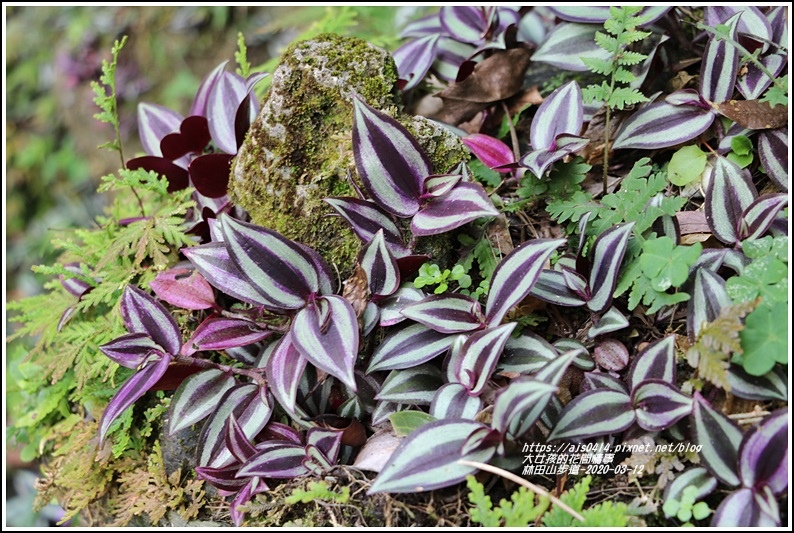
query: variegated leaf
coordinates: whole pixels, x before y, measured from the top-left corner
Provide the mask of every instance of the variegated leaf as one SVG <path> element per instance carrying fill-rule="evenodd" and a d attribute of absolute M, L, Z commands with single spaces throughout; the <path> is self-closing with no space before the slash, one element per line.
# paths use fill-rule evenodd
<path fill-rule="evenodd" d="M 454 338 L 453 336 L 437 332 L 421 324 L 413 324 L 396 332 L 391 333 L 375 350 L 370 361 L 367 373 L 379 371 L 409 368 L 426 362 L 448 349 Z"/>
<path fill-rule="evenodd" d="M 306 457 L 304 446 L 280 441 L 266 441 L 256 454 L 252 457 L 239 469 L 237 477 L 261 477 L 279 479 L 291 479 L 308 473 L 309 471 L 304 464 Z"/>
<path fill-rule="evenodd" d="M 582 393 L 597 389 L 608 389 L 627 394 L 629 394 L 629 389 L 623 381 L 604 372 L 597 372 L 593 371 L 584 373 L 584 380 L 581 387 L 581 391 Z"/>
<path fill-rule="evenodd" d="M 599 29 L 595 26 L 590 24 L 563 23 L 556 26 L 546 37 L 545 41 L 532 56 L 532 60 L 547 63 L 562 69 L 577 71 L 587 71 L 587 66 L 582 62 L 581 57 L 589 57 L 607 60 L 611 57 L 609 53 L 598 46 L 595 42 L 595 32 Z"/>
<path fill-rule="evenodd" d="M 361 250 L 359 254 L 359 263 L 366 274 L 369 285 L 371 295 L 384 296 L 392 294 L 397 290 L 400 284 L 400 274 L 395 258 L 387 246 L 383 230 L 378 230 L 373 237 Z"/>
<path fill-rule="evenodd" d="M 420 198 L 421 200 L 425 200 L 442 197 L 451 191 L 457 184 L 461 182 L 463 176 L 460 174 L 441 174 L 437 175 L 432 175 L 425 179 L 423 187 L 424 192 Z"/>
<path fill-rule="evenodd" d="M 751 400 L 781 400 L 785 402 L 788 398 L 787 373 L 782 365 L 776 365 L 773 370 L 761 376 L 754 376 L 749 374 L 739 365 L 732 364 L 728 370 L 728 383 L 732 394 L 738 397 Z"/>
<path fill-rule="evenodd" d="M 375 398 L 376 400 L 415 405 L 430 405 L 437 391 L 443 384 L 441 372 L 436 365 L 425 364 L 408 369 L 391 371 Z"/>
<path fill-rule="evenodd" d="M 233 413 L 231 414 L 227 422 L 226 445 L 228 449 L 237 462 L 243 463 L 258 452 L 256 448 L 252 443 L 250 439 L 246 436 L 242 428 L 237 421 Z"/>
<path fill-rule="evenodd" d="M 392 54 L 398 69 L 400 79 L 406 80 L 406 84 L 401 89 L 406 92 L 417 86 L 425 77 L 436 57 L 436 47 L 439 37 L 438 33 L 434 35 L 427 35 L 409 41 L 395 50 Z"/>
<path fill-rule="evenodd" d="M 694 486 L 697 489 L 694 495 L 694 500 L 699 501 L 714 491 L 717 487 L 717 480 L 712 476 L 708 472 L 705 468 L 699 467 L 694 467 L 678 474 L 672 482 L 667 485 L 664 492 L 663 500 L 666 501 L 673 499 L 681 502 L 684 489 L 690 486 Z M 665 514 L 668 518 L 673 515 Z"/>
<path fill-rule="evenodd" d="M 453 370 L 458 382 L 464 385 L 472 395 L 478 395 L 482 393 L 487 382 L 494 370 L 507 340 L 517 324 L 513 321 L 505 324 L 473 333 L 466 341 L 461 348 L 461 356 L 456 360 L 457 364 Z"/>
<path fill-rule="evenodd" d="M 571 290 L 566 281 L 566 277 L 563 272 L 549 269 L 543 269 L 540 274 L 530 293 L 534 297 L 560 306 L 573 307 L 581 306 L 586 304 L 586 300 Z"/>
<path fill-rule="evenodd" d="M 561 134 L 555 139 L 551 148 L 535 150 L 528 153 L 521 157 L 518 164 L 528 169 L 537 177 L 543 177 L 552 164 L 570 154 L 579 151 L 589 143 L 589 139 L 569 134 Z"/>
<path fill-rule="evenodd" d="M 644 429 L 650 432 L 661 431 L 670 427 L 678 421 L 691 413 L 692 409 L 692 398 L 680 392 L 677 388 L 666 381 L 657 379 L 651 379 L 642 381 L 633 391 L 632 400 L 634 405 L 637 424 Z"/>
<path fill-rule="evenodd" d="M 366 104 L 360 98 L 354 98 L 354 107 L 353 148 L 357 171 L 367 191 L 374 201 L 387 211 L 401 217 L 409 217 L 417 213 L 420 206 L 419 200 L 424 179 L 432 173 L 431 164 L 419 144 L 404 127 L 392 118 Z"/>
<path fill-rule="evenodd" d="M 229 154 L 236 154 L 238 149 L 235 127 L 235 118 L 240 104 L 246 96 L 247 92 L 244 79 L 235 73 L 223 72 L 217 80 L 208 97 L 206 110 L 206 114 L 213 140 L 218 148 Z"/>
<path fill-rule="evenodd" d="M 583 121 L 582 96 L 580 87 L 576 81 L 571 81 L 555 90 L 545 99 L 538 109 L 532 121 L 530 132 L 530 143 L 534 150 L 555 150 L 559 148 L 557 140 L 559 135 L 566 134 L 577 137 L 581 132 Z M 533 59 L 537 58 L 537 51 Z"/>
<path fill-rule="evenodd" d="M 717 274 L 706 268 L 700 268 L 696 271 L 694 286 L 691 297 L 688 303 L 687 316 L 687 331 L 690 342 L 694 342 L 700 330 L 705 323 L 712 322 L 719 316 L 721 308 L 731 304 L 731 300 L 727 293 L 725 281 Z"/>
<path fill-rule="evenodd" d="M 228 62 L 228 60 L 221 63 L 203 79 L 201 84 L 198 89 L 190 111 L 189 116 L 199 116 L 206 117 L 206 112 L 207 102 L 211 93 L 221 76 Z"/>
<path fill-rule="evenodd" d="M 250 480 L 236 477 L 240 465 L 236 463 L 227 466 L 218 468 L 197 466 L 195 470 L 198 479 L 206 481 L 218 489 L 233 493 L 239 491 L 244 485 L 248 484 Z"/>
<path fill-rule="evenodd" d="M 435 394 L 430 405 L 429 414 L 438 419 L 462 419 L 473 420 L 483 407 L 483 401 L 478 397 L 469 395 L 468 390 L 463 385 L 456 383 L 447 383 L 436 390 Z"/>
<path fill-rule="evenodd" d="M 629 326 L 629 321 L 616 307 L 612 306 L 598 320 L 587 332 L 587 337 L 593 339 L 600 335 L 621 330 Z"/>
<path fill-rule="evenodd" d="M 742 438 L 742 431 L 734 422 L 712 407 L 699 393 L 695 391 L 692 413 L 691 422 L 695 443 L 702 446 L 699 455 L 702 463 L 714 476 L 727 485 L 734 487 L 740 485 L 740 480 L 736 472 L 739 448 Z"/>
<path fill-rule="evenodd" d="M 179 431 L 199 422 L 211 414 L 218 404 L 221 398 L 237 381 L 229 374 L 216 369 L 208 369 L 192 375 L 185 379 L 176 390 L 169 406 L 168 425 L 167 433 L 172 436 Z"/>
<path fill-rule="evenodd" d="M 332 206 L 350 225 L 356 235 L 365 243 L 370 242 L 377 231 L 382 230 L 388 247 L 397 258 L 406 256 L 410 254 L 410 250 L 405 246 L 400 232 L 390 215 L 373 202 L 350 197 L 333 197 L 323 199 Z"/>
<path fill-rule="evenodd" d="M 401 310 L 407 306 L 422 300 L 426 297 L 425 293 L 411 284 L 403 284 L 395 293 L 390 296 L 383 299 L 380 303 L 380 311 L 379 326 L 384 327 L 392 326 L 406 319 Z"/>
<path fill-rule="evenodd" d="M 146 333 L 169 354 L 178 354 L 182 345 L 180 331 L 174 318 L 162 305 L 149 295 L 132 285 L 127 285 L 121 298 L 121 312 L 127 329 L 132 333 Z"/>
<path fill-rule="evenodd" d="M 761 164 L 766 171 L 771 180 L 777 184 L 782 190 L 788 191 L 789 176 L 788 169 L 788 165 L 789 155 L 788 128 L 780 128 L 772 130 L 766 130 L 759 133 L 758 138 L 758 153 Z"/>
<path fill-rule="evenodd" d="M 147 333 L 130 333 L 119 337 L 103 345 L 99 346 L 100 351 L 116 363 L 126 368 L 137 369 L 151 356 L 155 356 L 162 355 L 162 349 Z"/>
<path fill-rule="evenodd" d="M 707 222 L 715 237 L 726 244 L 733 245 L 739 242 L 739 229 L 742 215 L 758 196 L 749 172 L 721 155 L 717 157 L 706 191 L 705 213 Z"/>
<path fill-rule="evenodd" d="M 498 325 L 510 309 L 524 299 L 531 290 L 546 262 L 554 250 L 566 242 L 564 239 L 538 239 L 524 242 L 504 258 L 494 271 L 486 304 L 486 325 Z"/>
<path fill-rule="evenodd" d="M 435 235 L 450 231 L 482 217 L 495 217 L 500 214 L 494 207 L 481 185 L 475 183 L 466 182 L 460 183 L 445 196 L 431 200 L 413 217 L 411 224 L 411 230 L 414 235 L 419 236 Z"/>
<path fill-rule="evenodd" d="M 567 355 L 567 352 L 574 352 L 574 357 L 571 364 L 584 371 L 591 371 L 595 369 L 596 363 L 586 347 L 579 341 L 573 338 L 567 338 L 563 337 L 555 341 L 553 345 L 559 352 Z"/>
<path fill-rule="evenodd" d="M 515 161 L 515 157 L 510 147 L 498 139 L 484 134 L 474 133 L 461 138 L 461 142 L 486 166 L 499 172 L 511 172 L 511 169 L 499 169 L 494 167 L 500 167 L 511 164 Z"/>
<path fill-rule="evenodd" d="M 716 510 L 710 524 L 711 527 L 749 528 L 754 527 L 766 529 L 780 527 L 779 517 L 772 516 L 766 510 L 771 505 L 764 501 L 764 495 L 749 488 L 742 488 L 729 494 L 720 504 Z M 778 509 L 773 497 L 771 504 L 774 505 L 774 510 Z"/>
<path fill-rule="evenodd" d="M 452 293 L 448 294 L 432 295 L 416 303 L 408 305 L 401 310 L 402 315 L 441 333 L 453 334 L 481 329 L 483 317 L 479 302 L 467 296 Z"/>
<path fill-rule="evenodd" d="M 354 391 L 356 387 L 353 370 L 358 353 L 359 341 L 358 321 L 355 312 L 349 302 L 340 296 L 329 295 L 318 299 L 301 310 L 295 315 L 290 332 L 292 342 L 297 349 L 308 361 L 337 378 Z"/>
<path fill-rule="evenodd" d="M 383 492 L 402 493 L 422 492 L 450 486 L 462 481 L 466 476 L 475 472 L 475 468 L 458 464 L 460 459 L 482 462 L 486 462 L 493 456 L 494 448 L 481 449 L 466 455 L 462 454 L 463 445 L 473 432 L 486 426 L 476 421 L 447 419 L 425 424 L 406 438 L 392 455 L 389 461 L 372 484 L 368 494 Z"/>
<path fill-rule="evenodd" d="M 272 331 L 264 329 L 255 323 L 244 319 L 217 317 L 210 317 L 202 322 L 196 329 L 187 345 L 194 351 L 221 351 L 230 348 L 245 346 L 256 343 L 270 336 Z"/>
<path fill-rule="evenodd" d="M 550 398 L 557 390 L 557 386 L 530 377 L 521 377 L 511 381 L 509 385 L 499 392 L 494 403 L 492 427 L 503 434 L 508 433 L 514 438 L 520 438 L 534 424 L 545 408 Z"/>
<path fill-rule="evenodd" d="M 788 203 L 788 194 L 765 194 L 754 200 L 744 211 L 741 217 L 741 221 L 739 231 L 739 240 L 743 241 L 747 239 L 754 240 L 763 236 L 774 222 L 778 214 Z"/>
<path fill-rule="evenodd" d="M 612 145 L 612 149 L 638 149 L 651 150 L 673 146 L 694 139 L 709 128 L 713 122 L 715 115 L 713 111 L 694 106 L 684 105 L 677 106 L 664 102 L 656 102 L 642 108 L 623 122 Z"/>
<path fill-rule="evenodd" d="M 739 52 L 737 48 L 725 40 L 712 37 L 706 47 L 701 65 L 700 78 L 700 93 L 707 101 L 717 103 L 731 99 L 734 89 L 739 60 Z M 729 35 L 732 39 L 736 39 L 736 27 L 740 16 L 736 14 L 723 23 L 729 28 Z"/>
<path fill-rule="evenodd" d="M 535 379 L 542 381 L 551 385 L 557 386 L 560 382 L 566 370 L 582 353 L 587 354 L 586 350 L 583 346 L 580 348 L 575 348 L 564 352 L 554 359 L 548 362 L 535 373 L 531 376 Z"/>
<path fill-rule="evenodd" d="M 762 97 L 763 93 L 771 84 L 773 80 L 770 78 L 753 63 L 747 63 L 747 73 L 739 77 L 737 88 L 746 100 L 756 100 Z M 787 57 L 781 54 L 769 54 L 758 59 L 769 72 L 776 76 L 780 74 L 787 63 Z"/>
<path fill-rule="evenodd" d="M 595 241 L 589 283 L 592 296 L 586 306 L 595 313 L 601 313 L 610 307 L 617 280 L 617 276 L 635 222 L 631 222 L 615 226 L 603 232 Z"/>
<path fill-rule="evenodd" d="M 490 28 L 490 20 L 484 12 L 486 8 L 475 6 L 448 6 L 441 7 L 439 14 L 439 19 L 441 26 L 447 34 L 459 41 L 477 45 L 483 43 L 487 33 Z"/>
<path fill-rule="evenodd" d="M 784 493 L 788 487 L 789 464 L 788 460 L 789 452 L 788 446 L 789 438 L 788 407 L 784 407 L 776 411 L 764 419 L 761 425 L 750 430 L 743 438 L 739 451 L 739 473 L 743 486 L 750 487 L 768 486 L 776 496 Z"/>
<path fill-rule="evenodd" d="M 507 372 L 515 372 L 521 374 L 530 374 L 539 370 L 549 362 L 557 358 L 559 354 L 555 347 L 541 337 L 524 329 L 520 336 L 508 338 L 503 351 L 503 355 L 497 366 L 498 369 Z"/>
<path fill-rule="evenodd" d="M 342 444 L 343 430 L 331 428 L 319 427 L 312 427 L 307 431 L 306 438 L 306 446 L 316 446 L 318 450 L 322 453 L 329 463 L 328 468 L 336 463 Z"/>
<path fill-rule="evenodd" d="M 621 392 L 605 389 L 600 389 L 587 392 L 578 396 L 566 405 L 547 440 L 582 438 L 587 438 L 610 434 L 617 434 L 630 427 L 635 422 L 635 413 L 629 396 Z"/>
<path fill-rule="evenodd" d="M 165 136 L 179 130 L 181 123 L 184 118 L 182 115 L 163 106 L 142 102 L 138 104 L 138 130 L 142 146 L 145 152 L 151 156 L 162 157 L 162 152 L 160 147 L 160 143 Z"/>
<path fill-rule="evenodd" d="M 651 379 L 663 380 L 668 383 L 675 384 L 675 369 L 676 365 L 675 352 L 675 334 L 670 334 L 644 347 L 633 360 L 629 371 L 628 380 L 629 389 L 633 390 L 642 382 Z"/>
<path fill-rule="evenodd" d="M 294 415 L 298 388 L 306 366 L 307 361 L 293 344 L 289 335 L 285 335 L 277 342 L 266 363 L 266 374 L 272 393 L 281 406 Z"/>

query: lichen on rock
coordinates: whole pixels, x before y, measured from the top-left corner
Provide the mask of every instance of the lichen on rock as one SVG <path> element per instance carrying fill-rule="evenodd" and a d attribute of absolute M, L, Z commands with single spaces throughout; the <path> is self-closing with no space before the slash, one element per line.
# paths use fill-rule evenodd
<path fill-rule="evenodd" d="M 397 70 L 393 59 L 386 51 L 360 39 L 324 33 L 315 39 L 295 43 L 286 50 L 272 77 L 272 84 L 261 110 L 232 166 L 232 178 L 229 186 L 232 200 L 250 213 L 252 222 L 275 230 L 318 251 L 346 277 L 350 272 L 361 244 L 343 220 L 333 215 L 333 210 L 323 199 L 330 196 L 353 196 L 357 194 L 351 179 L 362 189 L 355 168 L 352 146 L 353 95 L 357 94 L 372 106 L 396 118 L 414 134 L 428 154 L 436 172 L 445 172 L 467 157 L 466 150 L 454 134 L 424 118 L 404 115 L 397 87 Z"/>

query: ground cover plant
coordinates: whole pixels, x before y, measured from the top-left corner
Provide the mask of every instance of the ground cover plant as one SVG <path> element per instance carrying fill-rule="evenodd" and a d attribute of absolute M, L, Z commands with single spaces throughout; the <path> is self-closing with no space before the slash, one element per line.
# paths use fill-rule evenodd
<path fill-rule="evenodd" d="M 313 505 L 328 517 L 361 492 L 374 499 L 456 490 L 468 518 L 457 524 L 576 526 L 684 525 L 779 526 L 788 523 L 788 148 L 787 13 L 784 7 L 623 7 L 491 8 L 447 6 L 407 25 L 394 55 L 395 93 L 412 110 L 443 122 L 470 157 L 447 168 L 387 105 L 381 108 L 355 88 L 340 93 L 351 127 L 336 138 L 350 142 L 346 185 L 321 200 L 360 243 L 353 268 L 332 264 L 312 247 L 250 220 L 231 188 L 233 160 L 255 141 L 262 87 L 286 78 L 287 65 L 267 73 L 249 65 L 241 37 L 234 67 L 224 62 L 204 77 L 187 115 L 147 101 L 138 106 L 138 131 L 145 154 L 126 158 L 119 132 L 117 64 L 126 41 L 117 41 L 95 87 L 98 119 L 112 125 L 117 136 L 105 147 L 117 153 L 124 168 L 104 178 L 101 190 L 115 192 L 115 203 L 94 227 L 56 241 L 61 259 L 37 271 L 54 276 L 46 294 L 9 304 L 22 334 L 38 334 L 38 343 L 21 369 L 29 402 L 11 432 L 16 439 L 49 458 L 38 501 L 60 500 L 68 513 L 101 520 L 95 503 L 106 501 L 111 521 L 121 525 L 142 514 L 152 521 L 210 519 L 257 525 L 287 488 L 286 505 Z M 427 252 L 431 239 L 455 243 L 453 257 Z M 500 475 L 517 485 L 495 508 Z M 324 51 L 333 38 L 320 34 L 311 46 Z M 380 518 L 374 517 L 343 515 L 361 526 Z M 609 484 L 630 496 L 609 497 Z"/>

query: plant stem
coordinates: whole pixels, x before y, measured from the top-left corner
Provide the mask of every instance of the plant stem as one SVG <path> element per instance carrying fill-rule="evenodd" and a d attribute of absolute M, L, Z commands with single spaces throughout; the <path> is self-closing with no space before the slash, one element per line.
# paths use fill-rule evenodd
<path fill-rule="evenodd" d="M 260 373 L 247 369 L 233 367 L 226 365 L 222 365 L 206 359 L 202 359 L 185 355 L 175 355 L 172 360 L 177 363 L 197 366 L 208 369 L 217 369 L 225 373 L 230 373 L 248 377 L 257 383 L 261 387 L 267 386 L 266 380 Z"/>

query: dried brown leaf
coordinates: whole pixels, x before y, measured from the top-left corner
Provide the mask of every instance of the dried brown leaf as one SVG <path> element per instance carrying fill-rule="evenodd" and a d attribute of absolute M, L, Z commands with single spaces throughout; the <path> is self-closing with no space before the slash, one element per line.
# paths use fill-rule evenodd
<path fill-rule="evenodd" d="M 746 128 L 755 130 L 764 129 L 773 129 L 785 126 L 788 122 L 788 106 L 782 105 L 777 105 L 773 107 L 767 102 L 756 100 L 729 100 L 724 102 L 711 104 L 717 111 L 717 112 Z"/>

